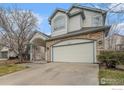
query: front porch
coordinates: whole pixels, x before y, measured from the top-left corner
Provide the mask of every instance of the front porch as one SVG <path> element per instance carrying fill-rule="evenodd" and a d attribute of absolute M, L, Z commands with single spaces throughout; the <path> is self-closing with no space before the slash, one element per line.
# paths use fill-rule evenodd
<path fill-rule="evenodd" d="M 30 62 L 37 63 L 47 62 L 45 61 L 46 59 L 46 41 L 45 40 L 49 37 L 44 36 L 42 33 L 38 32 L 39 33 L 36 33 L 30 41 L 29 46 L 30 44 L 30 46 L 29 50 L 30 48 L 29 52 L 30 58 Z"/>
<path fill-rule="evenodd" d="M 46 45 L 44 40 L 37 38 L 39 39 L 35 39 L 31 42 L 30 43 L 30 62 L 38 63 L 41 62 L 45 61 L 45 52 L 46 48 L 45 50 Z"/>

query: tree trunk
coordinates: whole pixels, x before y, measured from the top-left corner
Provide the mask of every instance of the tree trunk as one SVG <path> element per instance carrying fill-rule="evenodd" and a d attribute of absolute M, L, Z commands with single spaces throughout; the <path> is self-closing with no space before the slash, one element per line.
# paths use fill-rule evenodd
<path fill-rule="evenodd" d="M 18 60 L 19 58 L 19 63 L 22 63 L 23 61 L 22 49 L 19 49 Z"/>
<path fill-rule="evenodd" d="M 19 54 L 19 63 L 22 63 L 22 59 L 23 59 L 21 54 Z"/>

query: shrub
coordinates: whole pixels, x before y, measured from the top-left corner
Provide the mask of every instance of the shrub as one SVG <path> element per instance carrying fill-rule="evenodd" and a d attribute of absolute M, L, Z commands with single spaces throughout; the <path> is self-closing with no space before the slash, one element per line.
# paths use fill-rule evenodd
<path fill-rule="evenodd" d="M 120 51 L 122 52 L 118 51 L 103 51 L 99 54 L 101 55 L 98 55 L 98 61 L 103 64 L 105 63 L 107 68 L 115 68 L 117 64 L 121 64 L 119 63 L 124 64 L 124 52 Z"/>

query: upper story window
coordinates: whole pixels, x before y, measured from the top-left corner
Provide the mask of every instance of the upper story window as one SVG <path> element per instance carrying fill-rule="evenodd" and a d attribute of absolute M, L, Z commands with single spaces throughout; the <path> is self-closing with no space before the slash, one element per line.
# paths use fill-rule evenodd
<path fill-rule="evenodd" d="M 59 16 L 54 19 L 54 24 L 53 22 L 54 26 L 53 24 L 54 28 L 54 31 L 62 29 L 66 28 L 65 27 L 65 17 L 63 16 Z"/>
<path fill-rule="evenodd" d="M 101 20 L 102 22 L 101 17 L 102 16 L 97 16 L 93 17 L 93 26 L 101 26 Z"/>

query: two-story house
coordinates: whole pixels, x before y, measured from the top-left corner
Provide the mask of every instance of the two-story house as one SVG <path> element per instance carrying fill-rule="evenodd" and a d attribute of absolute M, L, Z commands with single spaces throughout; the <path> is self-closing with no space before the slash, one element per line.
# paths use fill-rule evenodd
<path fill-rule="evenodd" d="M 73 5 L 70 9 L 66 10 L 62 9 L 56 9 L 49 19 L 49 24 L 51 25 L 52 33 L 50 38 L 46 40 L 46 60 L 49 62 L 75 62 L 92 63 L 96 63 L 97 61 L 96 55 L 99 54 L 99 51 L 104 50 L 105 46 L 105 42 L 104 41 L 107 34 L 110 28 L 111 27 L 105 26 L 106 12 L 106 11 L 99 9 Z"/>

